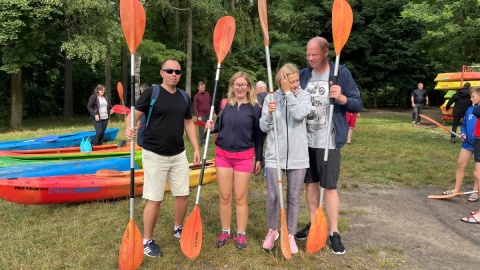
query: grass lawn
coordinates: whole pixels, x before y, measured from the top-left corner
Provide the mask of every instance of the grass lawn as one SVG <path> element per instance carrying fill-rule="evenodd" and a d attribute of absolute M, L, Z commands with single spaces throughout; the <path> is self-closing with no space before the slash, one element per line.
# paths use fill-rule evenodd
<path fill-rule="evenodd" d="M 129 200 L 121 200 L 76 204 L 29 206 L 0 201 L 0 269 L 116 269 L 120 243 L 129 219 Z M 178 241 L 172 235 L 173 224 L 172 197 L 168 192 L 162 205 L 159 220 L 156 227 L 155 236 L 163 251 L 165 257 L 157 258 L 144 257 L 141 269 L 345 269 L 396 269 L 395 259 L 408 260 L 402 250 L 391 251 L 388 262 L 378 253 L 366 247 L 362 255 L 348 253 L 348 242 L 346 256 L 334 256 L 327 247 L 316 254 L 306 254 L 304 242 L 297 241 L 301 251 L 288 261 L 283 258 L 278 243 L 272 252 L 266 252 L 260 247 L 267 230 L 265 209 L 266 193 L 266 184 L 262 176 L 255 176 L 251 181 L 249 199 L 248 249 L 240 253 L 231 243 L 221 250 L 214 247 L 215 240 L 220 230 L 218 210 L 218 194 L 216 183 L 203 186 L 200 201 L 200 206 L 203 223 L 203 244 L 200 256 L 191 261 L 182 254 Z M 460 144 L 448 143 L 449 134 L 439 128 L 412 125 L 407 114 L 364 112 L 358 120 L 351 144 L 342 149 L 342 169 L 339 189 L 354 189 L 363 183 L 395 187 L 406 185 L 418 188 L 431 185 L 447 189 L 453 187 L 454 176 Z M 28 138 L 93 129 L 87 118 L 69 120 L 53 119 L 26 121 L 22 132 L 0 132 L 0 141 L 13 139 Z M 350 225 L 356 221 L 348 214 L 351 209 L 341 208 L 340 231 L 348 231 Z M 142 213 L 144 201 L 138 196 L 135 201 L 135 221 L 142 232 Z M 120 127 L 119 139 L 124 139 L 122 117 L 115 117 L 108 127 Z M 302 205 L 299 229 L 307 222 L 306 205 Z M 192 188 L 187 216 L 194 205 L 197 188 Z M 469 165 L 465 180 L 471 184 L 473 165 Z M 208 158 L 213 157 L 213 144 L 211 139 Z M 231 229 L 236 231 L 234 214 Z M 187 148 L 188 155 L 191 160 L 191 148 Z"/>

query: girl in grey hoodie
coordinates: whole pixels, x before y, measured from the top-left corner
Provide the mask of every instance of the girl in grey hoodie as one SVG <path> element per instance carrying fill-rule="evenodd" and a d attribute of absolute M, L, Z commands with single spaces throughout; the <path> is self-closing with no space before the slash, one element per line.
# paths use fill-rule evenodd
<path fill-rule="evenodd" d="M 275 139 L 278 140 L 280 167 L 287 175 L 287 219 L 290 249 L 293 254 L 299 251 L 294 238 L 296 232 L 300 207 L 300 198 L 306 170 L 309 166 L 308 144 L 306 124 L 306 118 L 310 111 L 311 103 L 310 94 L 300 88 L 299 72 L 297 67 L 293 64 L 287 63 L 276 74 L 275 82 L 280 88 L 272 95 L 267 96 L 262 107 L 262 115 L 260 119 L 260 128 L 267 133 L 267 144 L 264 158 L 267 175 L 267 214 L 269 230 L 263 243 L 263 248 L 270 251 L 279 235 L 277 227 L 280 211 L 278 184 Z M 273 120 L 273 113 L 275 113 L 278 139 L 274 135 Z"/>

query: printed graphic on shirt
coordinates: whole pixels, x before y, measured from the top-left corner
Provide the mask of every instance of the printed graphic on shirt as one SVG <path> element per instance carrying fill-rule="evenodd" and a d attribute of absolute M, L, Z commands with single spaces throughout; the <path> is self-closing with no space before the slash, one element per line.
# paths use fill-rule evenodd
<path fill-rule="evenodd" d="M 327 121 L 329 101 L 328 97 L 329 93 L 329 86 L 327 81 L 319 80 L 312 80 L 307 83 L 306 90 L 311 96 L 311 102 L 312 104 L 309 115 L 307 117 L 307 125 L 316 125 L 325 126 L 327 125 Z"/>

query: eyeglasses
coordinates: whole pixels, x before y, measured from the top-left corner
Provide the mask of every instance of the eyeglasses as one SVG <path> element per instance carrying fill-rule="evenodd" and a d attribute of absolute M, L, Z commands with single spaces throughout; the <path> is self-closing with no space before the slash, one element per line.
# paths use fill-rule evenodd
<path fill-rule="evenodd" d="M 244 84 L 234 83 L 233 86 L 235 88 L 242 89 L 248 87 L 248 84 Z"/>
<path fill-rule="evenodd" d="M 165 73 L 170 74 L 175 73 L 177 75 L 181 75 L 182 73 L 182 71 L 181 70 L 169 69 L 162 69 L 162 71 L 167 72 Z"/>

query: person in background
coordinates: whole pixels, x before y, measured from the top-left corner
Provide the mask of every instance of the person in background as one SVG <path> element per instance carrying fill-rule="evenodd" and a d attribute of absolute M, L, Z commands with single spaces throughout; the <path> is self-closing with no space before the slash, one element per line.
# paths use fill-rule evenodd
<path fill-rule="evenodd" d="M 218 132 L 217 146 L 215 150 L 215 164 L 217 171 L 217 180 L 219 192 L 219 211 L 222 230 L 216 242 L 216 246 L 220 248 L 225 246 L 229 241 L 231 237 L 232 197 L 235 199 L 237 228 L 237 235 L 234 239 L 237 249 L 242 250 L 247 248 L 246 232 L 248 221 L 248 190 L 252 172 L 258 174 L 260 170 L 263 151 L 262 132 L 259 126 L 259 121 L 261 114 L 261 109 L 256 102 L 255 94 L 248 74 L 240 70 L 232 76 L 229 83 L 228 100 L 221 117 L 217 117 L 215 124 L 211 120 L 207 121 L 205 128 Z M 254 165 L 253 158 L 257 159 Z"/>
<path fill-rule="evenodd" d="M 474 177 L 478 188 L 480 185 L 480 121 L 476 121 L 475 128 L 473 135 L 475 137 L 474 148 L 474 156 L 475 162 L 474 173 Z M 471 213 L 467 217 L 461 218 L 461 221 L 472 224 L 480 224 L 480 209 L 470 212 Z M 474 87 L 471 91 L 471 99 L 473 104 L 480 104 L 480 87 Z M 475 117 L 480 118 L 480 106 L 475 106 L 472 112 Z"/>
<path fill-rule="evenodd" d="M 329 239 L 333 253 L 340 255 L 345 253 L 345 248 L 341 240 L 338 227 L 340 201 L 337 189 L 337 185 L 340 173 L 341 148 L 345 145 L 348 132 L 348 127 L 346 119 L 346 111 L 359 112 L 362 107 L 360 95 L 354 80 L 348 68 L 343 65 L 338 66 L 338 85 L 334 85 L 334 63 L 328 61 L 329 49 L 329 42 L 321 37 L 314 37 L 307 43 L 306 58 L 310 67 L 300 70 L 300 87 L 310 93 L 311 97 L 310 113 L 307 117 L 308 146 L 310 166 L 307 170 L 305 179 L 306 189 L 306 196 L 310 220 L 314 220 L 316 211 L 319 206 L 320 186 L 325 189 L 325 207 L 328 217 Z M 296 239 L 303 240 L 307 238 L 310 227 L 310 223 L 295 235 Z M 330 102 L 334 102 L 334 106 L 332 118 L 332 125 L 328 131 L 328 123 Z M 324 158 L 325 151 L 328 151 L 328 161 L 326 166 Z M 330 132 L 330 139 L 327 146 L 326 138 L 327 132 Z"/>
<path fill-rule="evenodd" d="M 349 128 L 347 138 L 347 144 L 351 144 L 351 141 L 353 133 L 353 129 L 355 128 L 357 117 L 360 117 L 360 113 L 352 113 L 347 111 L 346 114 L 347 123 Z"/>
<path fill-rule="evenodd" d="M 189 184 L 189 167 L 183 137 L 185 132 L 193 148 L 193 162 L 197 165 L 200 161 L 200 155 L 195 126 L 192 117 L 192 113 L 181 92 L 182 90 L 177 88 L 182 73 L 180 63 L 174 59 L 166 59 L 161 66 L 160 75 L 163 79 L 157 101 L 153 105 L 148 125 L 145 129 L 143 142 L 142 157 L 144 176 L 143 197 L 146 201 L 143 214 L 144 238 L 144 255 L 152 257 L 162 256 L 163 254 L 159 246 L 153 238 L 154 229 L 158 219 L 160 207 L 164 197 L 165 186 L 167 181 L 174 199 L 174 216 L 173 237 L 180 239 L 183 227 L 183 223 L 188 206 Z M 149 112 L 153 87 L 149 87 L 140 97 L 135 107 L 135 124 L 145 114 Z M 136 137 L 136 130 L 131 128 L 131 117 L 127 116 L 125 120 L 126 129 L 125 134 L 130 141 Z"/>
<path fill-rule="evenodd" d="M 455 103 L 453 110 L 453 116 L 452 131 L 456 133 L 457 127 L 460 123 L 460 119 L 464 117 L 467 110 L 472 104 L 470 94 L 470 86 L 471 86 L 470 82 L 466 82 L 461 89 L 456 92 L 449 100 L 446 105 L 446 110 L 449 110 L 453 103 Z M 456 137 L 452 134 L 450 139 L 451 143 L 456 143 Z"/>
<path fill-rule="evenodd" d="M 268 232 L 263 243 L 263 248 L 270 251 L 274 246 L 275 240 L 280 236 L 277 229 L 280 212 L 279 196 L 284 194 L 279 194 L 278 183 L 277 171 L 278 165 L 287 175 L 287 213 L 288 235 L 290 249 L 293 254 L 299 253 L 294 236 L 297 230 L 298 219 L 300 211 L 300 199 L 306 170 L 309 166 L 306 118 L 310 111 L 310 94 L 300 88 L 299 72 L 297 67 L 293 64 L 287 63 L 281 67 L 277 74 L 275 81 L 279 88 L 274 95 L 267 95 L 265 105 L 262 109 L 262 116 L 260 120 L 260 128 L 267 133 L 267 146 L 265 152 L 265 168 L 267 172 L 267 208 Z M 275 114 L 278 137 L 275 137 L 273 126 L 273 114 Z M 275 145 L 276 140 L 279 145 L 279 158 L 280 164 L 277 164 L 277 153 Z"/>
<path fill-rule="evenodd" d="M 208 119 L 210 112 L 211 105 L 212 101 L 210 94 L 206 89 L 205 83 L 202 81 L 198 81 L 198 93 L 194 97 L 194 110 L 198 121 L 205 123 Z M 203 126 L 198 126 L 198 131 L 200 143 L 201 147 L 205 145 L 205 132 Z"/>
<path fill-rule="evenodd" d="M 417 124 L 418 126 L 420 123 L 420 114 L 422 114 L 424 106 L 424 104 L 429 105 L 429 99 L 427 91 L 423 89 L 423 85 L 424 84 L 420 83 L 417 85 L 417 89 L 413 90 L 411 94 L 411 105 L 413 109 L 412 116 L 412 122 Z"/>
<path fill-rule="evenodd" d="M 90 114 L 90 118 L 94 127 L 96 135 L 92 145 L 102 145 L 103 143 L 104 136 L 108 123 L 110 115 L 113 113 L 111 104 L 105 94 L 105 86 L 102 84 L 100 84 L 95 87 L 94 92 L 89 98 L 87 108 Z"/>
<path fill-rule="evenodd" d="M 461 133 L 462 143 L 457 163 L 456 176 L 456 180 L 454 189 L 442 192 L 443 195 L 447 195 L 456 193 L 461 192 L 461 189 L 464 178 L 467 165 L 474 152 L 474 145 L 469 143 L 474 143 L 475 139 L 473 135 L 475 128 L 477 117 L 473 115 L 473 111 L 474 107 L 469 107 L 467 111 L 463 118 L 461 129 Z M 467 201 L 473 202 L 477 202 L 479 197 L 477 193 L 472 193 Z M 473 189 L 474 191 L 478 191 L 478 185 L 476 181 L 475 181 Z"/>
<path fill-rule="evenodd" d="M 263 106 L 265 98 L 268 94 L 267 90 L 267 86 L 265 82 L 261 81 L 258 81 L 256 84 L 256 97 L 258 102 L 261 108 Z"/>

